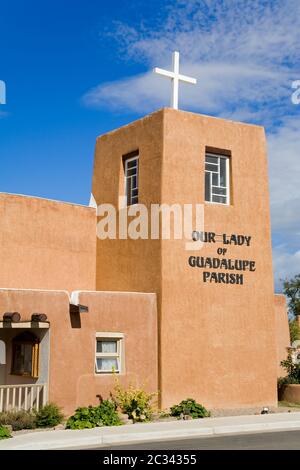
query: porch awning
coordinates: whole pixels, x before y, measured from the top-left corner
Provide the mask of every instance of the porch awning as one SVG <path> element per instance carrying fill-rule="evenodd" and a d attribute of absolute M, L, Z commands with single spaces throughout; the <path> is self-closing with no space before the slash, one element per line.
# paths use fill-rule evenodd
<path fill-rule="evenodd" d="M 49 322 L 34 322 L 30 321 L 16 322 L 7 322 L 0 321 L 0 329 L 28 329 L 47 329 L 51 328 Z"/>

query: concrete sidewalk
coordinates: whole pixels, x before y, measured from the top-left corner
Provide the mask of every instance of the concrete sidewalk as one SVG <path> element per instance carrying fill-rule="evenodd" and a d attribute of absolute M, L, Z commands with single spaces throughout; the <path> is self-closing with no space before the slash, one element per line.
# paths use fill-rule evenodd
<path fill-rule="evenodd" d="M 208 418 L 196 420 L 138 424 L 112 427 L 97 428 L 77 431 L 69 430 L 45 431 L 32 432 L 19 435 L 13 438 L 0 441 L 0 450 L 33 450 L 85 448 L 91 446 L 108 446 L 120 444 L 137 443 L 151 441 L 171 440 L 180 438 L 217 436 L 231 434 L 252 433 L 254 432 L 300 430 L 300 413 L 296 412 L 292 413 L 279 413 L 263 415 L 250 415 L 215 418 Z"/>

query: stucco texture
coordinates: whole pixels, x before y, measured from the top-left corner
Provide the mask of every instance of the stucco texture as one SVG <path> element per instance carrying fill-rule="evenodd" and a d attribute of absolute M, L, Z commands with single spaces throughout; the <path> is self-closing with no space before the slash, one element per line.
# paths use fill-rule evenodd
<path fill-rule="evenodd" d="M 161 391 L 161 407 L 166 407 L 190 396 L 207 406 L 216 408 L 275 405 L 277 398 L 277 347 L 275 337 L 275 320 L 270 225 L 268 178 L 265 134 L 264 128 L 171 109 L 164 109 L 97 139 L 93 183 L 93 193 L 97 204 L 108 203 L 117 204 L 118 196 L 123 194 L 123 182 L 122 155 L 139 149 L 139 202 L 149 207 L 150 203 L 204 204 L 205 216 L 205 230 L 223 234 L 242 234 L 251 236 L 251 246 L 227 246 L 226 258 L 255 260 L 256 272 L 244 272 L 244 285 L 204 283 L 201 269 L 191 268 L 187 262 L 190 255 L 217 256 L 216 250 L 220 245 L 207 243 L 198 253 L 185 251 L 185 240 L 97 240 L 97 289 L 146 291 L 158 293 L 159 337 L 159 387 Z M 229 206 L 204 203 L 204 171 L 205 151 L 207 147 L 231 152 L 231 202 Z"/>
<path fill-rule="evenodd" d="M 92 208 L 32 197 L 7 194 L 0 193 L 0 287 L 40 289 L 66 290 L 71 291 L 76 290 L 95 289 L 96 254 L 96 211 Z"/>
<path fill-rule="evenodd" d="M 50 323 L 50 348 L 49 367 L 49 400 L 59 404 L 63 409 L 66 416 L 70 415 L 78 406 L 96 405 L 99 401 L 96 395 L 100 395 L 104 398 L 108 398 L 115 385 L 115 377 L 111 374 L 95 374 L 95 363 L 96 332 L 115 332 L 124 334 L 125 358 L 125 371 L 121 374 L 116 374 L 121 385 L 127 386 L 131 383 L 135 386 L 141 386 L 152 392 L 157 391 L 157 323 L 156 294 L 104 292 L 85 292 L 79 293 L 79 302 L 88 307 L 89 311 L 81 314 L 69 314 L 69 296 L 67 292 L 59 291 L 4 290 L 0 289 L 0 317 L 7 311 L 18 311 L 21 315 L 21 321 L 29 321 L 33 312 L 45 313 Z M 46 361 L 42 356 L 39 361 Z M 18 376 L 17 383 L 22 383 Z M 10 364 L 6 365 L 10 371 Z"/>

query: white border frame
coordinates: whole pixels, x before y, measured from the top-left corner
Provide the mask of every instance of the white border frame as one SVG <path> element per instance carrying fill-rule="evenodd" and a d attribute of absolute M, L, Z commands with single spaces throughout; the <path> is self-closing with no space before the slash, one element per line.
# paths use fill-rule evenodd
<path fill-rule="evenodd" d="M 117 332 L 96 332 L 95 341 L 95 362 L 94 367 L 95 375 L 99 376 L 104 374 L 104 375 L 116 373 L 117 375 L 124 374 L 125 370 L 125 353 L 124 334 Z M 106 358 L 104 357 L 116 358 L 118 359 L 119 369 L 115 371 L 101 370 L 97 369 L 96 359 L 99 358 Z M 104 340 L 102 341 L 116 340 L 117 344 L 117 353 L 97 353 L 97 340 Z"/>

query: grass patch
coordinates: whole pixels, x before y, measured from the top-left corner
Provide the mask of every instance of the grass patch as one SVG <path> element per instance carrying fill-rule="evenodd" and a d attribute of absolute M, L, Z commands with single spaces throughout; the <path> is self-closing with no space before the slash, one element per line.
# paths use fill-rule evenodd
<path fill-rule="evenodd" d="M 278 404 L 279 407 L 283 407 L 298 408 L 300 409 L 300 404 L 298 403 L 291 403 L 284 401 L 279 401 Z"/>

